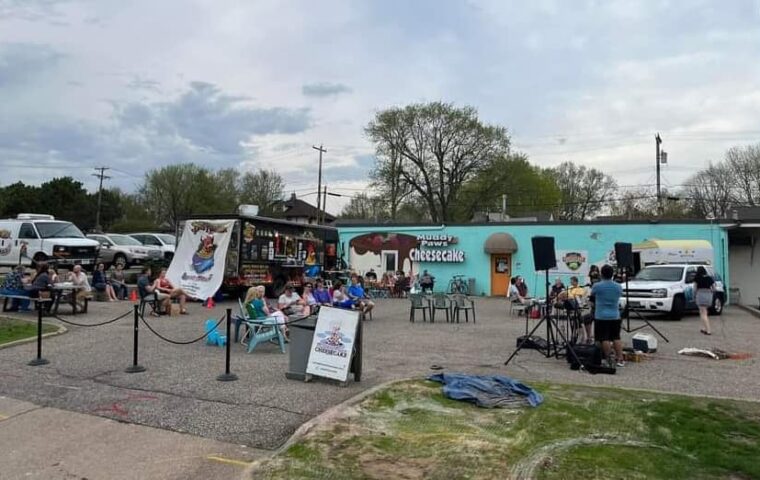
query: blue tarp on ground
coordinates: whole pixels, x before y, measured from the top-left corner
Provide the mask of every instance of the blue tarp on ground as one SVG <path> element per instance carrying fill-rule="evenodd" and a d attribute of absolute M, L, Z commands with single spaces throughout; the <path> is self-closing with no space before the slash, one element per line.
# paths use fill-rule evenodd
<path fill-rule="evenodd" d="M 511 406 L 518 402 L 525 401 L 534 408 L 543 402 L 543 396 L 532 388 L 505 376 L 497 375 L 482 376 L 457 373 L 443 373 L 432 375 L 427 379 L 444 384 L 442 393 L 450 399 L 471 402 L 481 407 L 488 408 Z"/>

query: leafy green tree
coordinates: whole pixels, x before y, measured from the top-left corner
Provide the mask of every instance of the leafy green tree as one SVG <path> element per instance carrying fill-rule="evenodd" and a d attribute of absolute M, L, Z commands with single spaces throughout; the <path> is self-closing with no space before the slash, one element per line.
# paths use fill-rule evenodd
<path fill-rule="evenodd" d="M 260 214 L 265 215 L 272 214 L 274 205 L 283 198 L 283 193 L 285 184 L 283 179 L 276 171 L 272 170 L 261 169 L 255 172 L 246 172 L 240 180 L 239 187 L 240 203 L 245 204 L 258 205 Z"/>
<path fill-rule="evenodd" d="M 208 194 L 205 190 L 210 188 L 209 181 L 211 174 L 209 170 L 193 164 L 175 164 L 152 170 L 146 173 L 144 185 L 140 189 L 141 200 L 147 210 L 155 220 L 156 224 L 174 229 L 182 218 L 204 210 L 204 201 L 208 201 Z"/>
<path fill-rule="evenodd" d="M 53 215 L 59 219 L 70 221 L 86 232 L 94 227 L 97 202 L 85 189 L 82 183 L 70 177 L 63 177 L 53 179 L 40 185 L 40 190 L 42 198 L 40 204 L 41 212 Z"/>
<path fill-rule="evenodd" d="M 508 153 L 510 142 L 506 129 L 498 126 L 487 125 L 480 121 L 474 108 L 470 107 L 459 108 L 449 103 L 434 102 L 425 104 L 414 104 L 401 108 L 391 108 L 378 112 L 364 131 L 374 144 L 378 153 L 376 171 L 384 172 L 392 170 L 386 164 L 398 157 L 398 168 L 393 170 L 392 179 L 398 176 L 400 183 L 410 188 L 425 204 L 433 222 L 451 220 L 454 215 L 453 207 L 462 186 L 494 158 Z"/>
<path fill-rule="evenodd" d="M 21 213 L 44 213 L 41 203 L 42 197 L 39 187 L 26 185 L 20 181 L 3 188 L 3 196 L 5 203 L 3 207 L 3 217 L 14 217 Z"/>
<path fill-rule="evenodd" d="M 459 221 L 469 221 L 476 212 L 501 212 L 503 208 L 504 196 L 506 194 L 506 214 L 516 217 L 540 211 L 553 212 L 557 207 L 561 198 L 560 191 L 551 173 L 530 164 L 526 156 L 521 154 L 499 156 L 494 159 L 470 181 L 462 189 L 457 203 L 456 216 Z"/>

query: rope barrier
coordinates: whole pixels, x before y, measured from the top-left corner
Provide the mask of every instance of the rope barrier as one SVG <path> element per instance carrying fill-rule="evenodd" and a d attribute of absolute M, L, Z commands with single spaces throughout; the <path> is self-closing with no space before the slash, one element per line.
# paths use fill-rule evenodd
<path fill-rule="evenodd" d="M 190 341 L 176 341 L 168 338 L 164 336 L 155 330 L 146 320 L 143 315 L 140 315 L 140 318 L 147 328 L 155 335 L 161 339 L 169 343 L 177 345 L 187 345 L 198 342 L 204 339 L 218 327 L 226 319 L 226 315 L 225 313 L 214 326 L 213 328 L 205 332 L 202 336 Z"/>
<path fill-rule="evenodd" d="M 75 326 L 82 327 L 96 327 L 106 325 L 117 321 L 133 313 L 131 310 L 113 319 L 103 322 L 95 324 L 82 324 L 68 320 L 66 320 L 56 315 L 52 317 L 63 323 Z"/>

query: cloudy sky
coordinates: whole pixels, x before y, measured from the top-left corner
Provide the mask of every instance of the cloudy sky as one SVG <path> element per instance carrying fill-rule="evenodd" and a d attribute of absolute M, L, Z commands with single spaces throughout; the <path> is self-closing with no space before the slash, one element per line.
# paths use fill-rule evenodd
<path fill-rule="evenodd" d="M 125 1 L 0 0 L 0 163 L 3 185 L 18 180 L 36 183 L 56 175 L 72 175 L 95 189 L 92 166 L 111 166 L 111 185 L 134 190 L 146 170 L 171 163 L 191 161 L 213 167 L 274 168 L 286 178 L 288 189 L 314 202 L 317 153 L 310 146 L 325 144 L 325 181 L 333 191 L 349 196 L 362 190 L 373 149 L 363 136 L 363 128 L 379 108 L 437 99 L 477 107 L 483 120 L 508 127 L 515 148 L 528 154 L 533 162 L 546 167 L 568 160 L 600 168 L 616 177 L 622 186 L 654 183 L 654 133 L 661 133 L 670 162 L 663 172 L 664 185 L 680 185 L 691 171 L 720 158 L 728 146 L 760 141 L 760 1 L 638 0 L 511 1 L 493 0 L 240 1 L 200 0 Z M 329 208 L 335 212 L 345 199 L 331 198 Z"/>

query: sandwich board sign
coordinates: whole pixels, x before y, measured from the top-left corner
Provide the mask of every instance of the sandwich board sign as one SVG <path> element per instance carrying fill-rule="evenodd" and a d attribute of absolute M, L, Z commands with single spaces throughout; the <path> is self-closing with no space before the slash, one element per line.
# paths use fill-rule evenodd
<path fill-rule="evenodd" d="M 328 307 L 321 307 L 319 312 L 309 356 L 306 373 L 343 382 L 347 381 L 356 339 L 357 328 L 359 319 L 359 312 L 355 311 Z"/>

